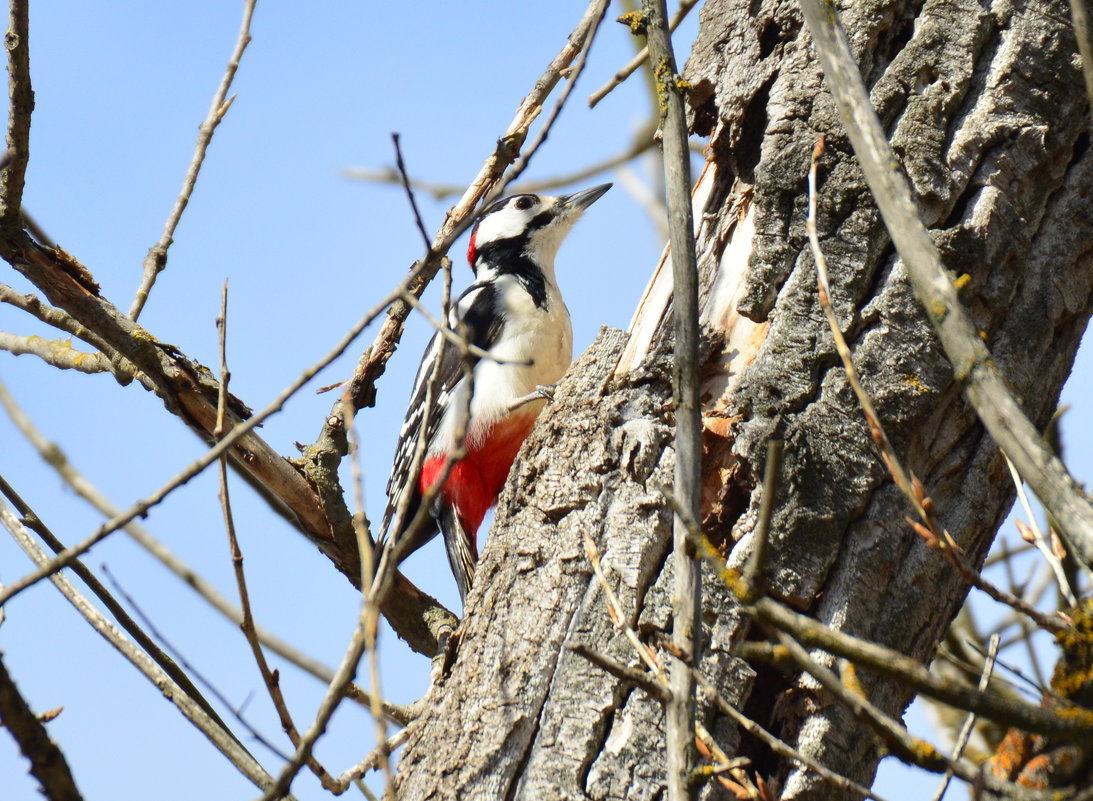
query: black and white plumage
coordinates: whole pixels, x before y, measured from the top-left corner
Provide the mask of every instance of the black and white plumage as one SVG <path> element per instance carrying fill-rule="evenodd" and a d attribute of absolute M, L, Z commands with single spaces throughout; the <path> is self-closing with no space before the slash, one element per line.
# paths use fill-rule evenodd
<path fill-rule="evenodd" d="M 513 402 L 559 380 L 572 359 L 572 332 L 570 319 L 555 278 L 554 258 L 563 240 L 582 212 L 612 186 L 605 184 L 567 196 L 553 197 L 524 194 L 499 199 L 485 210 L 472 230 L 467 256 L 476 279 L 458 298 L 448 314 L 448 325 L 489 357 L 468 353 L 436 333 L 431 340 L 418 371 L 387 488 L 388 501 L 381 530 L 397 543 L 417 515 L 425 493 L 441 479 L 449 454 L 458 447 L 462 429 L 465 454 L 451 466 L 447 480 L 436 493 L 425 522 L 399 550 L 403 557 L 443 531 L 450 564 L 463 600 L 472 583 L 477 555 L 477 529 L 503 486 L 511 465 L 545 401 L 535 399 L 512 410 Z M 415 453 L 425 443 L 421 469 L 413 470 Z M 430 384 L 434 387 L 434 397 L 427 403 Z"/>

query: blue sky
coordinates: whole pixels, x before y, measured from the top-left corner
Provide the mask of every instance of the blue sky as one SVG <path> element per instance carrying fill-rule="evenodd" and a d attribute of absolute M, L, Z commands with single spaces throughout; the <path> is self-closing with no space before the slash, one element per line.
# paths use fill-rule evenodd
<path fill-rule="evenodd" d="M 410 172 L 435 182 L 469 181 L 583 10 L 583 3 L 352 3 L 300 4 L 260 2 L 247 51 L 233 89 L 239 95 L 218 132 L 163 273 L 140 321 L 150 332 L 206 365 L 216 365 L 216 319 L 222 282 L 230 280 L 228 342 L 233 392 L 256 408 L 265 405 L 397 282 L 423 248 L 401 191 L 348 179 L 344 169 L 392 164 L 391 132 L 398 131 Z M 37 102 L 25 204 L 49 234 L 93 271 L 107 298 L 126 309 L 140 280 L 142 258 L 159 236 L 238 30 L 242 4 L 227 2 L 104 2 L 92 4 L 42 3 L 32 7 L 31 55 Z M 86 798 L 252 798 L 256 792 L 47 585 L 43 583 L 10 602 L 0 636 L 5 664 L 36 709 L 65 707 L 49 730 L 63 747 Z M 121 389 L 110 377 L 59 372 L 30 357 L 0 353 L 0 377 L 37 424 L 116 505 L 126 506 L 156 489 L 204 450 L 198 440 L 137 384 Z M 357 614 L 358 596 L 315 548 L 271 514 L 236 480 L 233 497 L 256 615 L 261 623 L 330 665 L 340 659 Z M 122 534 L 114 534 L 85 560 L 95 569 L 103 564 L 189 661 L 235 704 L 245 704 L 247 719 L 278 743 L 281 734 L 242 636 Z M 618 185 L 592 208 L 561 250 L 557 272 L 573 316 L 577 351 L 588 345 L 601 325 L 626 326 L 662 246 L 638 200 Z M 568 109 L 527 175 L 536 179 L 584 166 L 622 150 L 650 113 L 644 85 L 633 79 L 590 112 L 583 99 L 632 56 L 632 39 L 609 15 Z M 149 529 L 230 597 L 236 597 L 212 472 L 179 489 L 144 520 Z M 428 326 L 415 318 L 379 387 L 379 406 L 360 415 L 364 483 L 370 517 L 378 518 L 396 434 Z M 60 482 L 0 414 L 0 470 L 64 541 L 72 543 L 95 530 L 100 518 Z M 315 438 L 333 398 L 304 390 L 261 429 L 264 437 L 284 455 Z M 317 753 L 334 771 L 346 768 L 372 747 L 373 723 L 356 708 L 344 703 Z M 381 671 L 386 696 L 401 703 L 415 700 L 426 687 L 428 665 L 385 632 Z M 458 600 L 442 549 L 437 543 L 411 558 L 406 569 L 413 579 L 457 610 Z M 0 735 L 0 790 L 7 801 L 39 797 L 7 733 Z M 282 681 L 299 726 L 308 724 L 324 687 L 287 666 Z M 29 569 L 25 556 L 6 538 L 0 538 L 0 581 L 11 582 Z M 54 335 L 0 304 L 0 330 Z M 346 378 L 372 330 L 314 386 Z M 427 227 L 434 231 L 450 203 L 418 195 Z M 316 780 L 304 772 L 293 787 L 301 799 L 318 797 Z M 457 286 L 469 281 L 460 243 L 454 249 Z M 683 60 L 696 23 L 692 21 L 675 38 Z M 254 754 L 275 773 L 280 760 L 249 741 Z M 888 797 L 919 797 L 906 778 Z M 2 281 L 31 291 L 10 269 Z"/>

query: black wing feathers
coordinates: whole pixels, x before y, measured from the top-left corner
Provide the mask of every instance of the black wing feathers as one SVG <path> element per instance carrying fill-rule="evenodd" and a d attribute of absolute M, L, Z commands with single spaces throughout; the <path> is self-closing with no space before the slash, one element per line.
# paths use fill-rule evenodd
<path fill-rule="evenodd" d="M 387 486 L 388 501 L 381 530 L 386 535 L 402 498 L 409 491 L 411 498 L 404 519 L 397 521 L 390 533 L 394 540 L 414 518 L 421 503 L 421 494 L 418 488 L 418 473 L 410 474 L 418 441 L 422 438 L 428 443 L 435 437 L 458 384 L 464 377 L 466 363 L 472 370 L 480 358 L 472 354 L 464 355 L 455 343 L 447 342 L 444 347 L 438 374 L 438 384 L 427 416 L 425 406 L 428 387 L 439 349 L 439 331 L 432 338 L 418 372 L 397 447 L 393 468 Z M 449 316 L 449 323 L 457 333 L 462 333 L 471 344 L 488 351 L 500 336 L 504 321 L 496 306 L 496 289 L 492 283 L 471 284 L 459 297 Z M 418 548 L 438 533 L 436 526 L 429 526 L 420 535 L 420 539 L 413 547 Z"/>

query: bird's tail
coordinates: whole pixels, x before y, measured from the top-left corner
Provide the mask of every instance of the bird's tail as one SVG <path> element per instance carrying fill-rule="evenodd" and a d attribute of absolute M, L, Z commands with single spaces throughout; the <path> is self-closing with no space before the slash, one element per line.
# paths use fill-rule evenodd
<path fill-rule="evenodd" d="M 454 506 L 443 504 L 439 518 L 440 528 L 443 533 L 448 559 L 457 584 L 462 602 L 465 608 L 466 597 L 473 583 L 478 555 L 474 534 L 467 534 Z"/>

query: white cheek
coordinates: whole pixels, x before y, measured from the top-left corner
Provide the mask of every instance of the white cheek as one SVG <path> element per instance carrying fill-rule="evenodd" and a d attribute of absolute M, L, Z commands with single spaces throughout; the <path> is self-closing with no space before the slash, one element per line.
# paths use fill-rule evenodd
<path fill-rule="evenodd" d="M 518 236 L 525 231 L 530 216 L 529 212 L 506 208 L 487 216 L 479 223 L 476 241 L 480 244 Z"/>

